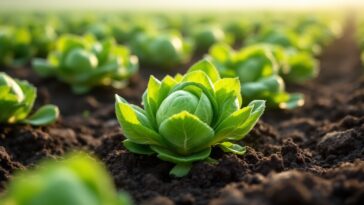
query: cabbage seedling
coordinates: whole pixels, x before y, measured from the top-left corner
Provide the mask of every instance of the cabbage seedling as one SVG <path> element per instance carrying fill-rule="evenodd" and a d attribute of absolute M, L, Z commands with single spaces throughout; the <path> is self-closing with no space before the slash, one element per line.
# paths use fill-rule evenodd
<path fill-rule="evenodd" d="M 255 99 L 262 99 L 266 100 L 269 107 L 276 107 L 284 109 L 293 109 L 304 104 L 303 95 L 294 93 L 295 94 L 290 94 L 285 91 L 285 83 L 279 75 L 280 65 L 280 61 L 285 57 L 281 50 L 275 50 L 275 48 L 269 45 L 261 44 L 246 47 L 239 51 L 235 51 L 225 44 L 216 44 L 210 49 L 208 58 L 212 60 L 210 61 L 216 66 L 223 77 L 239 77 L 241 84 L 241 89 L 243 97 L 249 102 Z"/>
<path fill-rule="evenodd" d="M 153 76 L 150 77 L 148 87 L 143 96 L 144 109 L 128 103 L 120 96 L 116 96 L 116 115 L 119 122 L 127 139 L 123 143 L 129 151 L 140 154 L 156 154 L 160 159 L 174 163 L 175 167 L 171 170 L 170 174 L 180 177 L 188 174 L 193 162 L 209 159 L 212 147 L 216 146 L 227 152 L 238 154 L 245 154 L 245 148 L 233 142 L 243 139 L 254 126 L 264 111 L 265 107 L 265 101 L 257 100 L 250 102 L 248 106 L 241 108 L 242 101 L 239 78 L 221 78 L 215 67 L 206 60 L 202 60 L 191 67 L 184 76 L 178 74 L 176 77 L 166 76 L 161 82 Z"/>
<path fill-rule="evenodd" d="M 112 182 L 104 167 L 85 154 L 74 154 L 61 161 L 47 161 L 42 163 L 37 169 L 29 171 L 22 172 L 12 180 L 4 196 L 0 200 L 0 204 L 5 205 L 131 205 L 130 201 L 125 194 L 117 194 Z"/>
<path fill-rule="evenodd" d="M 113 40 L 106 40 L 102 42 L 98 42 L 91 36 L 80 37 L 78 36 L 66 35 L 59 38 L 56 44 L 56 49 L 48 55 L 47 60 L 43 59 L 35 59 L 33 62 L 33 67 L 40 75 L 45 77 L 50 76 L 56 76 L 58 79 L 71 85 L 74 92 L 78 94 L 86 93 L 92 88 L 96 86 L 105 86 L 122 87 L 126 83 L 125 81 L 138 70 L 138 59 L 130 54 L 129 50 L 125 47 L 116 45 Z"/>
<path fill-rule="evenodd" d="M 2 72 L 0 72 L 0 123 L 22 123 L 29 124 L 37 126 L 50 124 L 56 121 L 59 115 L 59 111 L 57 107 L 53 105 L 46 105 L 42 107 L 32 115 L 29 115 L 32 109 L 34 102 L 36 98 L 36 88 L 29 84 L 28 82 L 24 81 L 15 80 L 9 76 Z"/>

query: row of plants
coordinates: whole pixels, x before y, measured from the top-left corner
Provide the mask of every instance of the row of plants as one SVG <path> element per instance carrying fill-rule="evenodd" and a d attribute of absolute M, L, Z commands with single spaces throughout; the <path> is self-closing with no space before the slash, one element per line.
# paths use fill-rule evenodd
<path fill-rule="evenodd" d="M 127 45 L 139 58 L 142 64 L 158 67 L 171 68 L 188 62 L 195 53 L 205 54 L 214 43 L 225 43 L 231 45 L 251 44 L 259 42 L 278 44 L 284 47 L 294 47 L 318 54 L 323 46 L 340 33 L 340 29 L 336 21 L 328 20 L 325 16 L 312 18 L 305 17 L 298 15 L 287 22 L 286 16 L 265 16 L 259 17 L 249 14 L 228 18 L 219 18 L 219 15 L 171 15 L 154 14 L 144 16 L 140 14 L 124 15 L 104 14 L 97 18 L 96 15 L 61 13 L 57 15 L 33 14 L 17 16 L 3 14 L 3 20 L 0 24 L 0 42 L 2 42 L 0 49 L 0 64 L 8 66 L 18 66 L 29 62 L 32 57 L 45 57 L 56 47 L 55 40 L 65 34 L 82 35 L 92 35 L 99 41 L 112 38 L 119 44 Z"/>
<path fill-rule="evenodd" d="M 45 42 L 52 42 L 52 46 L 47 44 L 49 48 L 46 59 L 38 58 L 32 60 L 32 66 L 41 77 L 55 77 L 71 86 L 73 91 L 79 94 L 86 93 L 96 86 L 109 86 L 120 88 L 127 84 L 127 79 L 137 72 L 139 61 L 143 66 L 152 65 L 161 68 L 171 68 L 190 60 L 193 50 L 203 51 L 208 49 L 208 57 L 217 68 L 222 76 L 227 77 L 238 76 L 242 84 L 242 93 L 248 102 L 254 99 L 266 99 L 270 108 L 292 109 L 301 106 L 304 102 L 303 95 L 296 93 L 289 93 L 285 91 L 285 83 L 302 83 L 317 76 L 319 64 L 315 57 L 330 40 L 338 34 L 337 29 L 329 28 L 324 20 L 315 18 L 298 18 L 282 24 L 282 19 L 259 20 L 249 25 L 226 20 L 222 27 L 226 30 L 214 25 L 217 19 L 199 18 L 194 19 L 186 25 L 194 25 L 194 29 L 186 30 L 183 25 L 177 26 L 172 22 L 167 21 L 165 16 L 156 16 L 149 21 L 154 23 L 139 23 L 148 18 L 140 16 L 135 20 L 129 19 L 135 27 L 129 29 L 130 34 L 123 34 L 130 37 L 126 42 L 126 46 L 118 45 L 116 41 L 118 35 L 113 36 L 112 32 L 107 35 L 102 35 L 97 32 L 91 32 L 78 22 L 75 27 L 71 17 L 65 19 L 67 27 L 58 26 L 66 31 L 80 33 L 71 28 L 84 28 L 87 34 L 83 36 L 72 34 L 63 34 L 55 40 L 47 37 Z M 217 36 L 229 36 L 224 33 L 228 33 L 234 37 L 229 39 L 238 39 L 239 35 L 245 46 L 235 51 L 231 47 L 232 41 L 227 38 L 217 38 Z M 3 59 L 13 59 L 5 47 L 2 52 L 10 55 L 3 55 Z M 79 19 L 86 21 L 89 26 L 92 21 L 97 25 L 97 19 L 87 21 L 87 17 Z M 106 22 L 111 23 L 104 28 L 112 27 L 111 20 L 106 18 Z M 4 40 L 11 39 L 10 34 L 5 38 L 0 38 Z M 33 32 L 42 29 L 27 29 Z M 21 29 L 13 31 L 27 31 Z M 156 28 L 163 29 L 157 32 Z M 34 46 L 41 49 L 43 46 Z M 163 18 L 165 23 L 160 23 Z"/>

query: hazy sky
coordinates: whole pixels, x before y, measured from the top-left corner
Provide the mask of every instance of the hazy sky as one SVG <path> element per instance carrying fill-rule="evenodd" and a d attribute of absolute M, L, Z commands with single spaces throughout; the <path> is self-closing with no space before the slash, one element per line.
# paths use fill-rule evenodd
<path fill-rule="evenodd" d="M 364 5 L 364 0 L 198 0 L 124 0 L 0 0 L 0 8 L 5 9 L 9 8 L 34 9 L 40 8 L 63 9 L 77 9 L 81 8 L 92 9 L 151 9 L 169 9 L 167 8 L 184 10 L 197 9 L 229 9 L 252 8 L 310 8 L 314 7 L 318 8 L 329 7 L 333 8 L 340 7 L 338 8 L 362 5 Z"/>

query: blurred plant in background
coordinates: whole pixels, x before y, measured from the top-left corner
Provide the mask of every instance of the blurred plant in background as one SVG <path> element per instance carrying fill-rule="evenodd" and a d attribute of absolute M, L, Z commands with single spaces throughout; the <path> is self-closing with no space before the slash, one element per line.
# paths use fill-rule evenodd
<path fill-rule="evenodd" d="M 138 60 L 136 56 L 131 55 L 128 48 L 116 44 L 113 39 L 106 39 L 102 41 L 98 41 L 92 36 L 87 36 L 63 35 L 57 40 L 55 50 L 50 52 L 47 59 L 37 59 L 33 60 L 33 66 L 39 75 L 46 77 L 54 76 L 58 78 L 58 79 L 71 85 L 74 92 L 80 94 L 88 92 L 92 88 L 96 86 L 106 86 L 110 85 L 119 88 L 125 85 L 127 79 L 137 72 L 138 68 Z"/>
<path fill-rule="evenodd" d="M 85 154 L 78 153 L 67 156 L 64 160 L 54 161 L 49 160 L 42 163 L 35 169 L 22 172 L 15 176 L 9 184 L 4 196 L 0 198 L 0 204 L 5 205 L 131 205 L 131 199 L 124 193 L 117 193 L 112 181 L 105 169 L 100 163 Z"/>

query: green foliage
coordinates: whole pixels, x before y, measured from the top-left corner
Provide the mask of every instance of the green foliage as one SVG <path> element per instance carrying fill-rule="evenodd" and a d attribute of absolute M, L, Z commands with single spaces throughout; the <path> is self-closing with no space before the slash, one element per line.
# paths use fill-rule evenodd
<path fill-rule="evenodd" d="M 112 181 L 103 166 L 85 154 L 74 154 L 61 161 L 49 161 L 43 162 L 36 170 L 26 171 L 22 172 L 12 180 L 4 196 L 0 201 L 2 205 L 130 205 L 131 203 L 125 194 L 117 194 Z"/>
<path fill-rule="evenodd" d="M 0 26 L 0 65 L 10 67 L 16 67 L 23 66 L 30 61 L 32 57 L 37 56 L 45 56 L 53 46 L 53 42 L 56 38 L 56 34 L 53 28 L 49 26 L 30 21 L 26 21 L 20 26 Z"/>
<path fill-rule="evenodd" d="M 59 115 L 59 111 L 57 107 L 53 105 L 46 105 L 42 107 L 37 111 L 33 114 L 29 116 L 36 98 L 36 88 L 31 85 L 25 81 L 14 80 L 9 76 L 4 73 L 0 72 L 0 123 L 24 123 L 38 126 L 50 124 L 56 121 Z"/>
<path fill-rule="evenodd" d="M 180 64 L 185 63 L 190 59 L 192 52 L 192 44 L 187 40 L 182 38 L 182 36 L 178 32 L 160 33 L 162 34 L 154 33 L 156 34 L 146 33 L 142 33 L 136 36 L 131 43 L 131 47 L 133 52 L 140 58 L 141 63 L 148 65 L 156 66 L 166 68 L 171 68 Z"/>
<path fill-rule="evenodd" d="M 247 21 L 245 20 L 229 20 L 229 21 L 225 23 L 224 28 L 225 33 L 232 36 L 234 41 L 238 43 L 241 43 L 248 35 L 251 31 L 253 26 Z"/>
<path fill-rule="evenodd" d="M 16 67 L 24 64 L 29 61 L 32 56 L 33 56 L 34 52 L 33 48 L 28 45 L 31 43 L 31 36 L 27 29 L 23 28 L 4 27 L 0 27 L 0 66 L 5 66 Z"/>
<path fill-rule="evenodd" d="M 201 25 L 196 27 L 195 31 L 193 31 L 192 37 L 194 40 L 195 46 L 197 51 L 200 52 L 206 52 L 213 44 L 221 42 L 226 42 L 227 38 L 223 30 L 220 28 L 216 26 L 203 26 Z"/>
<path fill-rule="evenodd" d="M 251 101 L 257 99 L 263 99 L 267 101 L 268 106 L 272 107 L 276 107 L 284 109 L 292 109 L 303 105 L 303 96 L 300 94 L 290 94 L 285 91 L 285 84 L 283 80 L 279 75 L 282 69 L 282 64 L 287 58 L 286 54 L 283 49 L 271 45 L 261 44 L 245 47 L 239 51 L 235 51 L 225 44 L 216 44 L 210 49 L 208 57 L 211 61 L 218 69 L 220 73 L 223 77 L 239 77 L 241 84 L 241 91 L 243 96 L 246 100 L 246 104 Z M 296 75 L 302 69 L 298 66 L 291 67 L 288 65 L 285 69 L 286 74 L 293 79 Z M 294 68 L 295 72 L 292 72 Z"/>
<path fill-rule="evenodd" d="M 126 80 L 138 70 L 138 61 L 136 57 L 131 55 L 129 51 L 126 47 L 116 45 L 113 40 L 109 39 L 99 42 L 93 36 L 86 36 L 82 37 L 71 35 L 64 35 L 57 40 L 55 50 L 49 54 L 47 59 L 35 59 L 33 62 L 33 66 L 39 75 L 46 77 L 51 76 L 57 77 L 58 79 L 71 85 L 74 92 L 79 94 L 88 92 L 91 89 L 96 86 L 107 86 L 120 87 L 124 85 Z"/>
<path fill-rule="evenodd" d="M 176 164 L 170 173 L 179 177 L 187 175 L 193 162 L 208 159 L 212 146 L 220 146 L 223 151 L 238 154 L 244 154 L 244 148 L 234 142 L 240 140 L 253 128 L 265 109 L 265 102 L 261 100 L 252 101 L 245 107 L 241 109 L 242 101 L 240 90 L 240 84 L 238 78 L 221 78 L 216 69 L 208 60 L 202 60 L 192 66 L 184 76 L 179 75 L 175 77 L 167 76 L 160 82 L 151 75 L 148 86 L 143 96 L 144 109 L 126 102 L 123 98 L 116 96 L 116 102 L 115 106 L 117 118 L 127 139 L 124 141 L 124 145 L 129 151 L 140 154 L 156 154 L 161 159 Z"/>
<path fill-rule="evenodd" d="M 317 60 L 309 53 L 305 51 L 300 51 L 292 49 L 290 49 L 285 51 L 285 57 L 279 61 L 281 62 L 282 69 L 280 69 L 280 74 L 284 79 L 286 81 L 294 83 L 303 83 L 308 80 L 312 79 L 318 76 L 319 70 L 319 65 L 318 60 Z"/>

